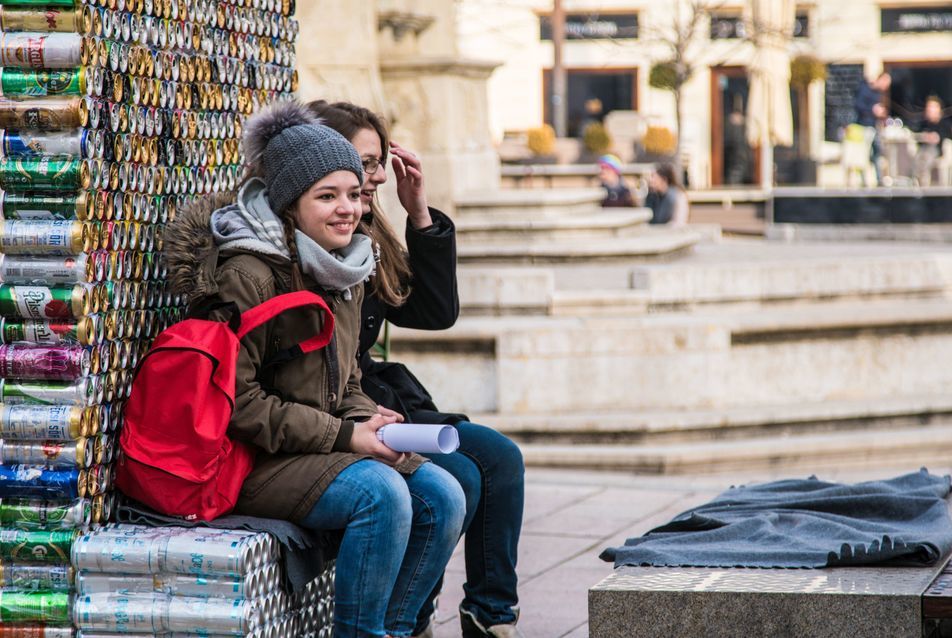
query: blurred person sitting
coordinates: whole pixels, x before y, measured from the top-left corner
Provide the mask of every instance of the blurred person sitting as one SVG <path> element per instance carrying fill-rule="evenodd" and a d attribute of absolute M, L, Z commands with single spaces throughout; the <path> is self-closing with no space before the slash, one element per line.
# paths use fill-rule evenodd
<path fill-rule="evenodd" d="M 918 147 L 915 159 L 915 173 L 917 181 L 920 186 L 929 186 L 932 182 L 933 172 L 940 167 L 944 147 L 948 148 L 952 143 L 952 123 L 947 119 L 942 119 L 942 101 L 936 96 L 929 96 L 926 101 L 922 120 L 917 128 Z M 940 182 L 944 182 L 948 179 L 947 175 L 940 177 Z"/>
<path fill-rule="evenodd" d="M 620 160 L 616 155 L 606 154 L 599 158 L 598 162 L 601 185 L 606 191 L 606 195 L 602 203 L 602 207 L 631 207 L 635 205 L 630 189 L 625 183 L 622 176 L 622 165 Z"/>
<path fill-rule="evenodd" d="M 667 163 L 657 164 L 655 169 L 649 176 L 649 190 L 645 200 L 644 205 L 652 210 L 653 215 L 650 224 L 669 224 L 673 226 L 683 226 L 687 224 L 689 215 L 689 205 L 686 193 L 680 184 L 673 166 Z"/>

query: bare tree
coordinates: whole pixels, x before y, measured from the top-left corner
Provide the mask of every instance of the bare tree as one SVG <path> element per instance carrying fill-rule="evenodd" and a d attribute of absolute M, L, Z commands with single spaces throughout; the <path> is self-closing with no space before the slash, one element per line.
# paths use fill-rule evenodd
<path fill-rule="evenodd" d="M 667 50 L 666 58 L 652 65 L 649 77 L 649 83 L 652 87 L 672 91 L 675 103 L 676 133 L 677 141 L 675 159 L 676 165 L 680 169 L 682 161 L 682 109 L 684 88 L 700 67 L 695 56 L 697 45 L 700 41 L 706 40 L 705 27 L 709 24 L 708 20 L 713 7 L 703 0 L 691 0 L 685 8 L 680 1 L 675 0 L 675 18 L 671 24 L 655 26 L 647 35 L 647 39 L 662 44 Z"/>

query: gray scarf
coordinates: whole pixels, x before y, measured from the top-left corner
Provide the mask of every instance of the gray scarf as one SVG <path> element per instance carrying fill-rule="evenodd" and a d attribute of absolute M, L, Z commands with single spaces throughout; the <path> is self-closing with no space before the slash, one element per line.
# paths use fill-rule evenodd
<path fill-rule="evenodd" d="M 211 216 L 211 230 L 216 244 L 221 251 L 239 251 L 279 257 L 290 260 L 290 252 L 284 239 L 283 224 L 270 208 L 264 181 L 253 177 L 240 190 L 236 204 L 217 210 Z M 367 236 L 355 234 L 348 246 L 331 252 L 327 251 L 302 232 L 295 230 L 295 236 L 301 268 L 321 286 L 331 290 L 344 291 L 345 298 L 350 299 L 350 288 L 364 281 L 373 274 L 375 265 L 371 240 Z"/>

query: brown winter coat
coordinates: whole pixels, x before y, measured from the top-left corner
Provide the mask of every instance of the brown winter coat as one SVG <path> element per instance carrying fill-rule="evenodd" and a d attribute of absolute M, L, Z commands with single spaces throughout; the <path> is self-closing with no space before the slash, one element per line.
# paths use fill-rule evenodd
<path fill-rule="evenodd" d="M 360 390 L 360 370 L 356 359 L 363 285 L 353 287 L 353 299 L 345 300 L 341 294 L 319 291 L 315 283 L 305 276 L 305 284 L 322 295 L 335 316 L 334 344 L 323 350 L 276 363 L 276 356 L 320 331 L 321 314 L 312 308 L 287 312 L 243 338 L 237 372 L 235 409 L 229 428 L 229 437 L 252 444 L 258 449 L 254 470 L 244 483 L 235 513 L 299 521 L 309 512 L 332 481 L 347 466 L 365 457 L 348 451 L 354 423 L 376 414 L 375 403 Z M 290 262 L 247 253 L 218 254 L 209 226 L 210 213 L 234 199 L 217 196 L 205 198 L 182 211 L 166 232 L 166 249 L 173 288 L 193 301 L 216 293 L 223 301 L 234 301 L 242 311 L 290 289 Z M 405 475 L 413 472 L 425 459 L 413 454 L 396 469 Z"/>

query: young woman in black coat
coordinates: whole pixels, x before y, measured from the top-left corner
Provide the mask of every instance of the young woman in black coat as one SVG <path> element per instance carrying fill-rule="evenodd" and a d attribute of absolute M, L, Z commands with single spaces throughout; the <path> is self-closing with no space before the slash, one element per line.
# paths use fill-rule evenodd
<path fill-rule="evenodd" d="M 308 105 L 326 124 L 341 133 L 358 149 L 366 175 L 361 194 L 363 217 L 358 231 L 369 235 L 379 249 L 379 264 L 367 288 L 362 308 L 362 325 L 359 354 L 365 392 L 382 406 L 396 412 L 408 422 L 454 424 L 459 433 L 460 447 L 454 454 L 430 456 L 431 460 L 451 473 L 462 485 L 468 502 L 464 524 L 466 580 L 460 614 L 464 638 L 482 637 L 513 638 L 522 636 L 515 624 L 518 618 L 516 564 L 524 501 L 524 467 L 521 452 L 512 441 L 491 428 L 471 423 L 465 415 L 440 412 L 423 386 L 403 364 L 371 360 L 370 352 L 385 321 L 407 328 L 440 330 L 451 327 L 460 314 L 456 280 L 456 248 L 454 224 L 446 215 L 427 205 L 421 163 L 415 155 L 390 140 L 384 121 L 373 112 L 353 104 L 318 101 Z M 375 190 L 387 181 L 386 162 L 389 154 L 396 178 L 399 199 L 408 216 L 405 250 L 378 204 Z M 426 635 L 437 589 L 421 611 L 415 635 Z"/>

